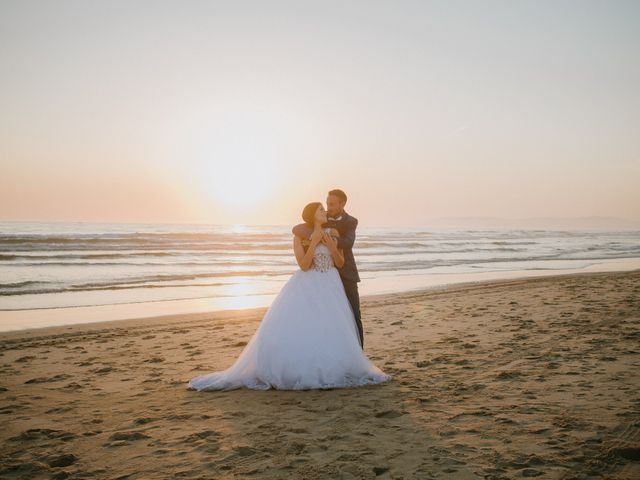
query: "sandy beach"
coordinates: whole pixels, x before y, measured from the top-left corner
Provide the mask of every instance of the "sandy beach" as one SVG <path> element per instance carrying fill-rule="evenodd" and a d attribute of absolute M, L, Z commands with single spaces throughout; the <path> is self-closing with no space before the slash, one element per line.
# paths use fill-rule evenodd
<path fill-rule="evenodd" d="M 620 273 L 594 273 L 487 282 L 428 291 L 365 298 L 362 306 L 366 354 L 394 379 L 382 385 L 319 391 L 253 391 L 199 392 L 187 390 L 187 381 L 193 376 L 230 367 L 259 324 L 265 309 L 183 315 L 1 333 L 0 411 L 2 415 L 0 479 L 74 478 L 143 479 L 153 478 L 352 479 L 500 479 L 528 477 L 551 479 L 640 478 L 640 271 Z"/>

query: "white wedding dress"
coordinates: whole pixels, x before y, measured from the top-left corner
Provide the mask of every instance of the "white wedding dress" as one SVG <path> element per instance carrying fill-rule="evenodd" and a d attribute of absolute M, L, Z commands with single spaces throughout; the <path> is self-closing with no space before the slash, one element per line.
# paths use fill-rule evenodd
<path fill-rule="evenodd" d="M 334 265 L 329 249 L 323 244 L 317 244 L 312 267 L 306 271 L 299 270 L 292 275 L 270 306 L 254 334 L 232 366 L 223 371 L 210 373 L 192 378 L 188 383 L 188 388 L 198 390 L 229 390 L 243 387 L 253 389 L 266 390 L 270 388 L 284 390 L 322 389 L 359 386 L 384 382 L 392 378 L 373 364 L 364 353 L 360 345 L 354 317 L 338 272 Z"/>

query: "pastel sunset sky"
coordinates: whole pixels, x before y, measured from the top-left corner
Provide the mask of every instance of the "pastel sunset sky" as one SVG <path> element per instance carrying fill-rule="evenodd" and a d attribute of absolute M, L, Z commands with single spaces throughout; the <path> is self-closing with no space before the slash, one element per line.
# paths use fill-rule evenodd
<path fill-rule="evenodd" d="M 438 217 L 560 217 L 611 216 L 640 221 L 640 2 L 636 1 L 180 1 L 5 1 L 0 2 L 0 220 L 284 224 L 296 222 L 305 203 L 325 200 L 327 190 L 341 187 L 350 197 L 347 209 L 367 225 L 423 225 Z"/>

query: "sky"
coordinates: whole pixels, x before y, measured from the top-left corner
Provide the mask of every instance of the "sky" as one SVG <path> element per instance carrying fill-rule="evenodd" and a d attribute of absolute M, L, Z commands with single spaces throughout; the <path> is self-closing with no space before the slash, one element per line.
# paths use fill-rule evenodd
<path fill-rule="evenodd" d="M 614 217 L 640 222 L 640 2 L 634 1 L 255 1 L 4 1 L 0 2 L 0 220 L 260 224 L 297 224 L 305 203 L 325 200 L 328 189 L 342 188 L 349 197 L 346 209 L 365 225 L 428 225 L 436 219 L 459 217 L 539 218 Z"/>

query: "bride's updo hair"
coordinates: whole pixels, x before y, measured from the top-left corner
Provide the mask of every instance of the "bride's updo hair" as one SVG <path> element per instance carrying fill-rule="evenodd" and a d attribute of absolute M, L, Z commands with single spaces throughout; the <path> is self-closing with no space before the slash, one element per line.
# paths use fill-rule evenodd
<path fill-rule="evenodd" d="M 322 204 L 319 202 L 313 202 L 306 205 L 303 210 L 302 214 L 302 218 L 306 225 L 313 229 L 315 220 L 315 214 L 318 208 Z"/>

